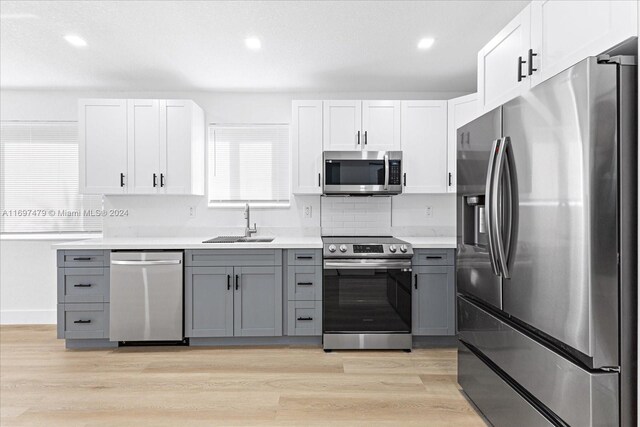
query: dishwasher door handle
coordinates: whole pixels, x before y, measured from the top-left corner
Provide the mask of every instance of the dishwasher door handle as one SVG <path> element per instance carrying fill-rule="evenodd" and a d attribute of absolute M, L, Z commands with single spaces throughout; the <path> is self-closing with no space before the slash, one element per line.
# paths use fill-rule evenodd
<path fill-rule="evenodd" d="M 112 260 L 111 263 L 113 265 L 117 265 L 140 266 L 144 266 L 165 265 L 178 265 L 182 263 L 182 260 L 158 260 L 136 261 Z"/>

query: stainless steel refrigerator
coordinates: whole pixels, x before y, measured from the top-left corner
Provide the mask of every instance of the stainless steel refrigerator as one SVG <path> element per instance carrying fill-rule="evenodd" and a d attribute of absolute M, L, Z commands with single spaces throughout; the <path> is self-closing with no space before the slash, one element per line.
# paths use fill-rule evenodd
<path fill-rule="evenodd" d="M 637 71 L 634 56 L 589 58 L 457 130 L 457 242 L 458 382 L 470 399 L 494 426 L 570 425 L 575 426 L 637 426 L 637 376 Z"/>

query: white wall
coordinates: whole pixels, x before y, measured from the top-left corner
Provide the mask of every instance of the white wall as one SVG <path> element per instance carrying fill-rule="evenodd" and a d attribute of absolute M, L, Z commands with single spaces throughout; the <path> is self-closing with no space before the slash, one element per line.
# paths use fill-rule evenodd
<path fill-rule="evenodd" d="M 56 323 L 56 267 L 55 252 L 51 249 L 51 245 L 60 241 L 44 240 L 25 240 L 21 241 L 3 240 L 0 243 L 0 323 L 5 324 L 36 323 Z"/>
<path fill-rule="evenodd" d="M 77 99 L 91 97 L 118 98 L 181 98 L 194 99 L 206 111 L 207 123 L 291 123 L 291 100 L 296 99 L 448 99 L 465 94 L 446 92 L 307 93 L 225 93 L 203 92 L 130 92 L 1 90 L 0 95 L 0 120 L 77 121 Z M 171 236 L 182 235 L 212 237 L 217 233 L 237 233 L 243 230 L 244 222 L 241 209 L 208 209 L 206 197 L 188 196 L 105 196 L 105 207 L 128 209 L 129 217 L 105 219 L 104 234 L 110 236 Z M 1 323 L 55 323 L 55 265 L 54 252 L 50 247 L 51 241 L 2 241 L 2 273 L 0 280 L 2 302 L 1 307 Z M 455 197 L 451 195 L 404 195 L 393 197 L 391 207 L 392 233 L 396 235 L 455 235 Z M 252 220 L 258 223 L 259 234 L 283 234 L 318 235 L 320 231 L 320 196 L 292 196 L 290 208 L 252 209 Z M 312 206 L 313 217 L 304 219 L 302 208 L 306 205 Z M 189 218 L 188 210 L 191 205 L 196 208 L 196 218 Z M 433 217 L 426 218 L 426 206 L 433 206 Z M 29 262 L 24 261 L 27 253 Z"/>

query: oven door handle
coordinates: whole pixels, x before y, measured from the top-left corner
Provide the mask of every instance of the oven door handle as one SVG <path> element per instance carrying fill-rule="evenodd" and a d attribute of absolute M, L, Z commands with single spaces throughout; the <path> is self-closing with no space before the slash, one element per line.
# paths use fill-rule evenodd
<path fill-rule="evenodd" d="M 341 260 L 324 260 L 324 269 L 366 269 L 370 268 L 385 269 L 400 269 L 404 271 L 411 271 L 411 260 L 377 259 L 345 259 Z"/>

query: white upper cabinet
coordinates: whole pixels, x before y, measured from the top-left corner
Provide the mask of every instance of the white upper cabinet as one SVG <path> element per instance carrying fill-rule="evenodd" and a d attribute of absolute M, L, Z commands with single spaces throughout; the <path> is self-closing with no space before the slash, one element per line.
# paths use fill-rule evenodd
<path fill-rule="evenodd" d="M 483 111 L 488 111 L 519 95 L 530 86 L 527 77 L 527 54 L 530 44 L 531 5 L 529 5 L 518 15 L 483 48 L 478 54 L 478 97 L 480 105 Z"/>
<path fill-rule="evenodd" d="M 478 98 L 476 93 L 452 99 L 448 101 L 448 154 L 447 158 L 448 168 L 448 192 L 456 192 L 457 154 L 457 129 L 475 119 L 480 115 L 480 110 L 478 106 Z"/>
<path fill-rule="evenodd" d="M 323 102 L 324 109 L 323 126 L 323 147 L 325 151 L 357 151 L 364 150 L 375 151 L 400 150 L 400 118 L 401 114 L 400 101 L 357 101 L 331 100 Z"/>
<path fill-rule="evenodd" d="M 160 167 L 159 158 L 159 142 L 160 134 L 159 117 L 159 101 L 151 99 L 137 100 L 132 99 L 127 101 L 128 105 L 128 170 L 130 171 L 128 181 L 128 192 L 138 194 L 153 194 L 159 192 L 159 171 Z"/>
<path fill-rule="evenodd" d="M 293 101 L 292 108 L 291 142 L 292 148 L 292 188 L 293 194 L 322 194 L 322 163 L 323 133 L 323 101 Z"/>
<path fill-rule="evenodd" d="M 401 128 L 401 101 L 362 101 L 362 149 L 373 151 L 400 150 Z"/>
<path fill-rule="evenodd" d="M 536 0 L 531 3 L 489 42 L 478 54 L 478 100 L 480 111 L 486 112 L 520 95 L 531 88 L 588 57 L 601 54 L 630 38 L 638 35 L 638 1 L 584 1 Z"/>
<path fill-rule="evenodd" d="M 161 100 L 160 105 L 160 145 L 159 149 L 160 169 L 160 193 L 169 194 L 204 195 L 205 167 L 205 118 L 204 111 L 191 100 Z"/>
<path fill-rule="evenodd" d="M 204 194 L 204 156 L 205 134 L 204 111 L 190 100 L 118 100 L 100 99 L 96 100 L 80 100 L 81 157 L 80 162 L 80 192 L 86 194 Z"/>
<path fill-rule="evenodd" d="M 80 193 L 89 194 L 123 194 L 127 192 L 128 169 L 127 158 L 127 101 L 123 99 L 81 99 L 79 103 L 79 136 L 80 166 L 79 189 Z"/>
<path fill-rule="evenodd" d="M 361 150 L 363 145 L 362 124 L 362 101 L 349 101 L 341 100 L 339 101 L 324 101 L 323 140 L 323 146 L 325 151 L 348 151 Z"/>
<path fill-rule="evenodd" d="M 402 125 L 403 177 L 404 193 L 447 193 L 448 185 L 447 158 L 447 101 L 402 101 Z"/>
<path fill-rule="evenodd" d="M 634 1 L 578 1 L 536 0 L 531 4 L 531 49 L 536 55 L 533 59 L 533 66 L 536 70 L 531 73 L 531 86 L 535 86 L 585 58 L 599 54 L 629 38 L 637 35 L 637 15 L 638 3 Z"/>

